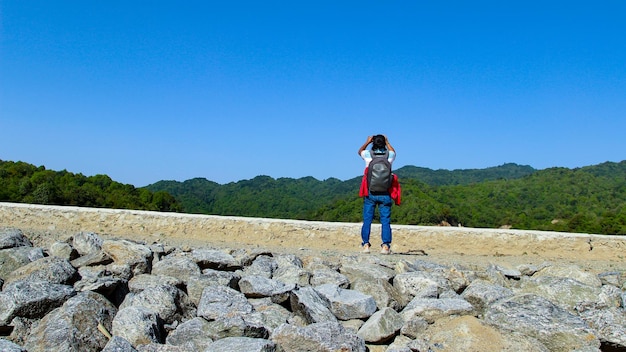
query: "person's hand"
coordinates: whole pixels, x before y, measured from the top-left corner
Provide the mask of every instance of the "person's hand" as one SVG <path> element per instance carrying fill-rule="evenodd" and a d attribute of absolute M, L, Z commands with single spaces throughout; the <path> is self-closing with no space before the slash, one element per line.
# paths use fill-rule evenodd
<path fill-rule="evenodd" d="M 368 144 L 373 142 L 373 136 L 368 136 L 366 142 Z"/>

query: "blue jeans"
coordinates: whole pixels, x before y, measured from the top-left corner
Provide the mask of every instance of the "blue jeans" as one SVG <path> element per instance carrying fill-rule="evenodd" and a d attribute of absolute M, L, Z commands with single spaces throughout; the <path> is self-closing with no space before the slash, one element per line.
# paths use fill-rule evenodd
<path fill-rule="evenodd" d="M 392 233 L 390 224 L 391 210 L 393 201 L 390 195 L 369 195 L 364 197 L 363 214 L 363 223 L 361 231 L 362 245 L 368 244 L 370 236 L 371 226 L 373 220 L 376 207 L 378 207 L 382 229 L 381 233 L 382 243 L 390 246 L 392 239 Z"/>

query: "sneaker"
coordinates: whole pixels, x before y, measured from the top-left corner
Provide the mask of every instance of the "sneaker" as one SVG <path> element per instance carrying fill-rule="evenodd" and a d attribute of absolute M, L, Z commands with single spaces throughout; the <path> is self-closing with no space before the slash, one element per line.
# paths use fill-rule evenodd
<path fill-rule="evenodd" d="M 390 247 L 387 245 L 383 244 L 381 247 L 381 252 L 379 253 L 384 254 L 390 254 Z"/>
<path fill-rule="evenodd" d="M 370 253 L 370 246 L 372 246 L 368 243 L 366 243 L 363 247 L 362 252 L 365 253 Z"/>

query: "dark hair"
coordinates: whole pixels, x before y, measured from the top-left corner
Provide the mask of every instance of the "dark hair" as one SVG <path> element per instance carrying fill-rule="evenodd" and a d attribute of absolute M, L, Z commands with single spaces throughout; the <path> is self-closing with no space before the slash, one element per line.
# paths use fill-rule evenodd
<path fill-rule="evenodd" d="M 373 144 L 372 149 L 375 150 L 385 150 L 386 148 L 386 137 L 380 134 L 379 135 L 375 135 L 373 138 Z"/>

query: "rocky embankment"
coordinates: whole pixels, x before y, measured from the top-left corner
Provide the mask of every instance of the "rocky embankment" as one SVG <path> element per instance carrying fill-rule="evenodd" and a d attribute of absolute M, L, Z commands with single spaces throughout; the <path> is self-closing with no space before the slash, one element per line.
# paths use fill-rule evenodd
<path fill-rule="evenodd" d="M 418 257 L 396 255 L 360 254 L 304 256 L 255 248 L 176 247 L 112 237 L 104 238 L 93 232 L 78 232 L 64 239 L 59 238 L 46 247 L 37 247 L 19 228 L 2 228 L 0 233 L 0 275 L 2 286 L 0 297 L 0 350 L 11 351 L 379 351 L 617 351 L 626 349 L 625 271 L 592 273 L 574 265 L 527 264 L 508 269 L 492 264 L 485 266 L 443 265 Z"/>

